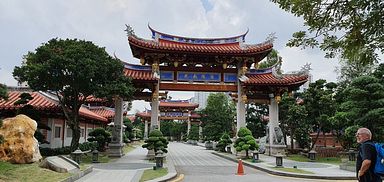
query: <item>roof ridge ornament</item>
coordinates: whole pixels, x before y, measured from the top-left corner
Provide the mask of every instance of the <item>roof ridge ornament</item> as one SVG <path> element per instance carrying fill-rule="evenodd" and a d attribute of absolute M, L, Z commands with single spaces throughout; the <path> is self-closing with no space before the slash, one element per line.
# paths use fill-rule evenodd
<path fill-rule="evenodd" d="M 125 24 L 126 28 L 124 31 L 128 32 L 127 33 L 128 38 L 130 36 L 136 36 L 133 28 L 128 24 L 129 25 Z"/>

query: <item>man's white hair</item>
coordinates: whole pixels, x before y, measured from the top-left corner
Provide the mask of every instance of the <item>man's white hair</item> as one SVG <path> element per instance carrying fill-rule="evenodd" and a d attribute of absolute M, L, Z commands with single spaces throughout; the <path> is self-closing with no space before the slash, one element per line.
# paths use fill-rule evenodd
<path fill-rule="evenodd" d="M 367 128 L 361 128 L 357 131 L 359 131 L 359 133 L 364 133 L 368 135 L 370 140 L 372 138 L 372 134 L 370 130 Z"/>

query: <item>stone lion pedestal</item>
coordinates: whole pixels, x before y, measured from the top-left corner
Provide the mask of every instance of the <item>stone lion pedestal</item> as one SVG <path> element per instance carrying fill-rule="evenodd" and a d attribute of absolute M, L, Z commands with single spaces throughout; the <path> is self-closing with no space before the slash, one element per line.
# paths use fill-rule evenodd
<path fill-rule="evenodd" d="M 273 156 L 277 154 L 278 153 L 282 154 L 283 155 L 287 154 L 285 153 L 286 145 L 272 144 L 273 145 L 265 144 L 265 154 L 268 155 Z"/>

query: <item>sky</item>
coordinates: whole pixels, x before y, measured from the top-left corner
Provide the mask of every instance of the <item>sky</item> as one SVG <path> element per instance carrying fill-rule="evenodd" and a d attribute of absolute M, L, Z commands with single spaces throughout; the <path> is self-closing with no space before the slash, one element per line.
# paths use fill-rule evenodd
<path fill-rule="evenodd" d="M 115 55 L 122 60 L 130 63 L 139 64 L 139 60 L 133 57 L 128 42 L 125 30 L 125 24 L 132 26 L 137 36 L 147 39 L 151 39 L 148 23 L 156 30 L 173 35 L 204 38 L 209 37 L 228 37 L 241 34 L 249 29 L 246 39 L 246 44 L 256 44 L 265 41 L 269 34 L 274 33 L 277 38 L 274 43 L 274 47 L 283 59 L 282 71 L 286 72 L 299 70 L 306 62 L 311 64 L 313 80 L 322 79 L 329 81 L 336 81 L 337 75 L 334 70 L 338 64 L 337 60 L 324 58 L 324 53 L 317 49 L 290 48 L 285 45 L 295 31 L 305 30 L 302 18 L 294 16 L 282 10 L 275 4 L 267 0 L 141 0 L 69 0 L 65 1 L 51 0 L 0 0 L 0 82 L 9 86 L 16 86 L 17 82 L 12 78 L 12 72 L 15 66 L 20 66 L 24 55 L 53 38 L 74 38 L 91 41 L 101 47 L 105 47 L 107 52 L 111 55 Z M 169 92 L 173 99 L 188 99 L 193 96 L 193 92 Z M 148 103 L 141 101 L 134 101 L 132 112 L 143 111 L 145 107 L 150 108 Z"/>

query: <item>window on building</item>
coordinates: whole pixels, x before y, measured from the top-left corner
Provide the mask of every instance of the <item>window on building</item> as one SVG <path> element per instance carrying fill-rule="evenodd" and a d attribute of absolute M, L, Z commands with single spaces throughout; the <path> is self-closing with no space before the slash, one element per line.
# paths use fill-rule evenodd
<path fill-rule="evenodd" d="M 54 134 L 55 138 L 61 138 L 61 127 L 59 126 L 55 126 L 55 131 L 54 129 L 55 133 Z"/>
<path fill-rule="evenodd" d="M 67 128 L 67 137 L 72 137 L 72 129 L 68 127 Z"/>

